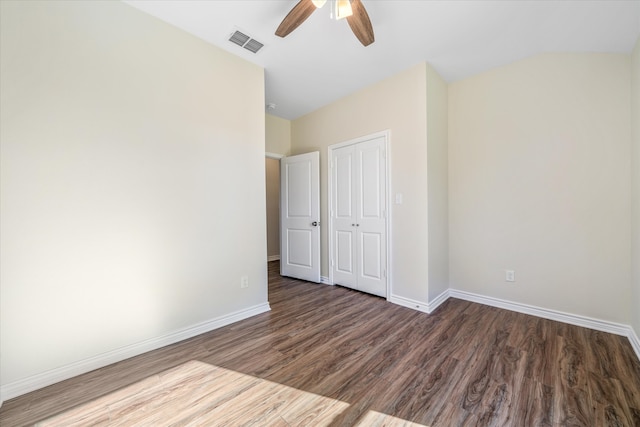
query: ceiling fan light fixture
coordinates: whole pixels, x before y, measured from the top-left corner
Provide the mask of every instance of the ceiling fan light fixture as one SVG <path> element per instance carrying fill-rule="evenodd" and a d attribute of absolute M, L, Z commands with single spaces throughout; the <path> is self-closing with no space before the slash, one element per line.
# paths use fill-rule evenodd
<path fill-rule="evenodd" d="M 367 46 L 375 41 L 374 33 L 371 21 L 361 0 L 331 0 L 330 5 L 330 18 L 337 19 L 347 18 L 346 20 L 353 33 L 363 46 Z M 299 0 L 297 4 L 292 8 L 282 21 L 276 30 L 275 35 L 279 37 L 285 37 L 297 28 L 319 8 L 326 3 L 326 0 Z"/>
<path fill-rule="evenodd" d="M 335 19 L 337 20 L 345 18 L 353 15 L 353 11 L 352 9 L 350 0 L 335 0 Z"/>

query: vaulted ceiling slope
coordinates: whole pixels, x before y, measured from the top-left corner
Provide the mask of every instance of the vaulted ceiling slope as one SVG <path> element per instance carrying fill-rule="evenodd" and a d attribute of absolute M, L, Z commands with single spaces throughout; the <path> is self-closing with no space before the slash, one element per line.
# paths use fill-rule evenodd
<path fill-rule="evenodd" d="M 330 19 L 328 6 L 317 10 L 299 27 L 284 39 L 274 35 L 276 28 L 298 0 L 208 0 L 124 0 L 137 8 L 265 68 L 266 102 L 276 104 L 276 108 L 269 113 L 291 120 L 311 112 L 352 92 L 383 79 L 422 61 L 428 61 L 449 83 L 538 53 L 555 52 L 597 52 L 630 53 L 640 33 L 640 0 L 536 1 L 515 0 L 483 1 L 439 1 L 363 0 L 375 31 L 375 42 L 364 48 L 353 34 L 346 21 Z M 266 45 L 256 55 L 228 41 L 233 30 L 239 30 Z"/>

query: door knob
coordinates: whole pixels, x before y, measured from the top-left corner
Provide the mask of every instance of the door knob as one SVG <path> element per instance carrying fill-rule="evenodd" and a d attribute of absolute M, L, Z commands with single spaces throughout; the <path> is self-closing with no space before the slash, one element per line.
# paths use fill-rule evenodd
<path fill-rule="evenodd" d="M 319 222 L 317 221 L 313 221 L 311 225 L 315 227 L 319 225 Z"/>

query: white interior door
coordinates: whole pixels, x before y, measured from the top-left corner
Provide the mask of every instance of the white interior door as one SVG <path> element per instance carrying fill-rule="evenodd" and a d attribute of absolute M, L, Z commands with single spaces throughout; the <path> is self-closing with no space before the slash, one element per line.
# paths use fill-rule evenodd
<path fill-rule="evenodd" d="M 386 223 L 385 216 L 386 196 L 385 155 L 384 151 L 385 145 L 384 136 L 379 138 L 357 144 L 357 165 L 356 172 L 357 198 L 356 219 L 358 264 L 357 275 L 358 290 L 386 297 L 387 293 L 386 268 Z"/>
<path fill-rule="evenodd" d="M 331 246 L 332 251 L 331 270 L 333 283 L 381 296 L 387 297 L 387 280 L 386 267 L 387 253 L 386 218 L 386 136 L 382 136 L 333 149 L 331 157 Z"/>
<path fill-rule="evenodd" d="M 281 274 L 287 276 L 320 283 L 320 205 L 319 182 L 319 151 L 306 154 L 282 158 L 281 161 Z"/>

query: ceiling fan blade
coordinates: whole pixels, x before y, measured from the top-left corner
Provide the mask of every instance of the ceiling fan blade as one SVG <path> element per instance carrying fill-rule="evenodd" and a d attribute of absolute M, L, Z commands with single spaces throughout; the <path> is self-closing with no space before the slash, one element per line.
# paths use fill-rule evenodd
<path fill-rule="evenodd" d="M 285 37 L 293 31 L 307 19 L 316 9 L 316 7 L 311 0 L 300 0 L 292 10 L 288 13 L 280 24 L 275 33 L 278 37 Z"/>
<path fill-rule="evenodd" d="M 365 47 L 374 42 L 375 41 L 373 29 L 370 19 L 363 4 L 362 4 L 361 0 L 352 0 L 351 4 L 353 12 L 354 13 L 346 18 L 350 27 L 357 38 Z"/>

